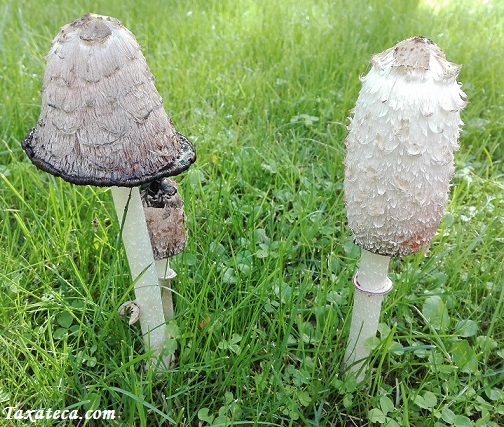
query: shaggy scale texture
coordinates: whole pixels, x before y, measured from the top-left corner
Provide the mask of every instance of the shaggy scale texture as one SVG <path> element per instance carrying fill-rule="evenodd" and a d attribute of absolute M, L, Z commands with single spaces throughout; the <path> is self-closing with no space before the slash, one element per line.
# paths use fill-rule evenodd
<path fill-rule="evenodd" d="M 445 55 L 435 43 L 425 37 L 412 37 L 381 53 L 371 56 L 372 68 L 362 80 L 362 86 L 353 113 L 346 142 L 347 151 L 344 187 L 348 221 L 357 245 L 375 254 L 390 256 L 406 256 L 428 246 L 439 225 L 447 202 L 450 182 L 454 169 L 454 152 L 459 148 L 458 141 L 461 126 L 460 111 L 465 106 L 464 95 L 456 79 L 461 67 L 446 60 Z"/>
<path fill-rule="evenodd" d="M 99 186 L 136 186 L 154 179 L 177 174 L 188 168 L 195 160 L 194 150 L 190 142 L 175 130 L 163 107 L 163 101 L 156 88 L 140 47 L 133 34 L 114 18 L 92 14 L 88 14 L 62 28 L 52 43 L 52 47 L 46 58 L 46 66 L 42 90 L 42 107 L 37 126 L 29 132 L 22 146 L 34 164 L 43 170 L 76 184 L 91 184 Z"/>
<path fill-rule="evenodd" d="M 161 260 L 175 255 L 183 251 L 187 244 L 188 235 L 186 225 L 185 227 L 186 217 L 184 211 L 184 203 L 177 189 L 177 184 L 173 179 L 165 178 L 162 180 L 157 180 L 141 188 L 141 197 L 148 230 L 155 260 Z"/>

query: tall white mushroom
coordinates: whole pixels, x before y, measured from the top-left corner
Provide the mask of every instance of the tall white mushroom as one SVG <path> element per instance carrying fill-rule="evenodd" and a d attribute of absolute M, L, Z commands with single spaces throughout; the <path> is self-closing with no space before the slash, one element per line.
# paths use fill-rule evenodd
<path fill-rule="evenodd" d="M 123 239 L 132 277 L 135 281 L 135 294 L 140 310 L 141 328 L 147 347 L 152 349 L 156 359 L 159 355 L 166 337 L 159 285 L 143 209 L 137 186 L 164 177 L 178 174 L 188 168 L 195 160 L 195 152 L 190 142 L 175 130 L 163 107 L 163 101 L 154 85 L 153 79 L 135 36 L 116 19 L 94 14 L 88 14 L 64 26 L 54 40 L 47 58 L 42 90 L 42 109 L 36 128 L 30 130 L 22 145 L 32 162 L 41 169 L 72 183 L 82 185 L 111 186 L 118 218 L 122 223 L 124 215 Z"/>
<path fill-rule="evenodd" d="M 454 171 L 454 152 L 459 148 L 458 139 L 461 126 L 460 111 L 465 105 L 464 94 L 456 80 L 461 66 L 447 61 L 444 53 L 434 42 L 424 37 L 411 37 L 383 52 L 371 56 L 372 69 L 362 79 L 362 86 L 353 113 L 346 142 L 346 149 L 344 189 L 348 221 L 355 243 L 362 248 L 362 255 L 357 273 L 354 278 L 355 294 L 350 333 L 344 364 L 353 373 L 358 373 L 358 380 L 364 379 L 365 360 L 370 355 L 365 343 L 367 339 L 376 335 L 383 295 L 392 289 L 392 284 L 387 274 L 390 257 L 406 256 L 428 246 L 438 227 L 447 203 L 450 180 Z"/>

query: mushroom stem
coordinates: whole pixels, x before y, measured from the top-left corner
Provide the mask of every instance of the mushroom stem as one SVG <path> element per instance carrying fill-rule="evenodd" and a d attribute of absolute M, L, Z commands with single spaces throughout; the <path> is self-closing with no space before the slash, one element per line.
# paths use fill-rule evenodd
<path fill-rule="evenodd" d="M 152 362 L 157 362 L 166 339 L 164 314 L 158 278 L 146 222 L 138 188 L 111 187 L 111 189 L 117 215 L 121 224 L 123 220 L 123 216 L 126 212 L 122 234 L 123 241 L 132 277 L 135 282 L 134 288 L 136 300 L 140 308 L 140 324 L 146 347 L 153 350 L 154 355 Z M 163 359 L 163 363 L 168 367 L 170 362 Z"/>
<path fill-rule="evenodd" d="M 371 352 L 366 346 L 366 341 L 370 338 L 376 336 L 380 315 L 382 302 L 385 294 L 392 290 L 392 282 L 387 276 L 390 257 L 373 254 L 363 249 L 358 270 L 354 277 L 353 282 L 356 290 L 355 294 L 349 338 L 344 360 L 344 366 L 348 368 L 350 374 L 357 374 L 357 382 L 364 380 L 366 359 Z"/>

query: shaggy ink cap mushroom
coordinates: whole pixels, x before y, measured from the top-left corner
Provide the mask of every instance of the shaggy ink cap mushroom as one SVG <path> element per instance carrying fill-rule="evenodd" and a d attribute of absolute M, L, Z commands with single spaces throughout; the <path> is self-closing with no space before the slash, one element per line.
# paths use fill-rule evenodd
<path fill-rule="evenodd" d="M 39 168 L 72 183 L 82 185 L 134 187 L 163 177 L 177 175 L 189 167 L 195 160 L 195 151 L 188 139 L 176 131 L 163 106 L 163 101 L 154 85 L 154 80 L 134 35 L 117 19 L 93 14 L 88 14 L 64 26 L 53 41 L 50 51 L 46 58 L 46 67 L 43 80 L 41 113 L 36 127 L 30 130 L 22 145 L 29 158 Z"/>
<path fill-rule="evenodd" d="M 387 274 L 390 257 L 409 255 L 429 245 L 442 217 L 447 202 L 450 179 L 454 171 L 454 151 L 458 149 L 458 139 L 461 125 L 460 110 L 465 106 L 464 95 L 456 79 L 462 66 L 447 62 L 445 55 L 434 42 L 424 37 L 418 36 L 401 41 L 393 47 L 371 57 L 371 70 L 362 79 L 362 87 L 356 103 L 345 143 L 347 148 L 344 188 L 348 220 L 355 242 L 362 250 L 358 270 L 354 278 L 355 293 L 349 337 L 343 365 L 351 373 L 356 373 L 359 382 L 365 379 L 370 351 L 366 344 L 367 339 L 376 336 L 384 295 L 393 288 Z"/>
<path fill-rule="evenodd" d="M 393 47 L 371 57 L 371 70 L 362 79 L 362 87 L 356 103 L 345 143 L 347 148 L 344 188 L 348 220 L 356 244 L 373 253 L 386 256 L 406 256 L 428 246 L 438 227 L 447 204 L 450 181 L 454 171 L 454 153 L 459 147 L 458 141 L 461 125 L 460 112 L 466 103 L 463 99 L 465 95 L 456 80 L 461 66 L 447 61 L 444 53 L 434 42 L 424 37 L 418 36 L 401 41 Z"/>
<path fill-rule="evenodd" d="M 165 177 L 179 174 L 190 166 L 196 158 L 193 146 L 186 138 L 175 130 L 163 107 L 163 101 L 154 85 L 152 75 L 134 35 L 118 19 L 94 14 L 88 14 L 63 27 L 54 40 L 47 58 L 42 90 L 42 107 L 37 126 L 29 132 L 22 145 L 31 161 L 39 168 L 72 183 L 82 185 L 110 186 L 118 219 L 123 226 L 122 236 L 137 299 L 132 303 L 138 308 L 142 332 L 147 347 L 153 350 L 153 362 L 171 366 L 172 356 L 164 354 L 164 344 L 168 337 L 164 327 L 165 319 L 155 263 L 138 186 Z"/>

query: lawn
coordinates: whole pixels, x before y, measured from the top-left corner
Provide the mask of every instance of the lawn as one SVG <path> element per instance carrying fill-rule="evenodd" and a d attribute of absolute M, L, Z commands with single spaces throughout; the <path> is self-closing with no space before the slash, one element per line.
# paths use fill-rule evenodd
<path fill-rule="evenodd" d="M 504 3 L 500 0 L 394 0 L 387 2 L 364 0 L 238 0 L 68 1 L 2 0 L 0 9 L 0 425 L 25 426 L 31 422 L 7 418 L 9 406 L 21 410 L 115 410 L 115 421 L 69 421 L 39 420 L 33 425 L 238 426 L 504 426 L 504 77 Z M 139 324 L 131 326 L 116 314 L 120 304 L 135 297 L 111 197 L 107 188 L 72 185 L 34 168 L 21 148 L 22 139 L 38 119 L 45 56 L 60 27 L 88 12 L 117 17 L 137 36 L 174 125 L 195 143 L 198 161 L 178 178 L 188 220 L 189 242 L 186 251 L 174 258 L 175 317 L 169 326 L 176 339 L 178 365 L 158 375 L 143 370 L 146 359 Z M 414 34 L 432 38 L 453 62 L 464 64 L 459 78 L 468 97 L 449 206 L 428 253 L 393 260 L 389 276 L 396 286 L 385 298 L 379 332 L 371 356 L 372 375 L 366 387 L 357 387 L 354 378 L 344 376 L 341 369 L 348 333 L 353 291 L 351 282 L 360 253 L 347 226 L 342 189 L 347 118 L 360 90 L 359 76 L 369 70 L 369 57 Z"/>

